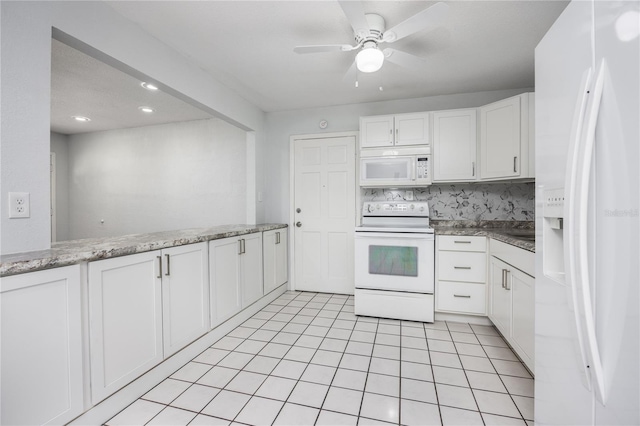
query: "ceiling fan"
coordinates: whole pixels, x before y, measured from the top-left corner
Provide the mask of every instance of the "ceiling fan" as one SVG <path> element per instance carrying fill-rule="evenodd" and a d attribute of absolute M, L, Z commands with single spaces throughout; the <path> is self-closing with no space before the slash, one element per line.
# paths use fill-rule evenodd
<path fill-rule="evenodd" d="M 376 14 L 365 14 L 361 1 L 345 0 L 337 0 L 353 28 L 356 45 L 347 44 L 298 46 L 293 51 L 300 54 L 338 51 L 347 52 L 360 49 L 355 59 L 355 64 L 358 70 L 365 73 L 377 72 L 383 65 L 385 58 L 389 61 L 408 68 L 418 67 L 424 64 L 424 59 L 403 51 L 391 48 L 380 50 L 379 45 L 383 43 L 392 43 L 424 29 L 437 26 L 445 19 L 448 13 L 449 6 L 441 1 L 385 31 L 385 23 L 384 18 Z"/>

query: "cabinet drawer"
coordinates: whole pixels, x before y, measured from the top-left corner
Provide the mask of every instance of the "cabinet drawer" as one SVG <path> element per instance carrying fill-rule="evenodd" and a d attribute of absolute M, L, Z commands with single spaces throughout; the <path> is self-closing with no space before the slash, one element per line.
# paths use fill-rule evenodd
<path fill-rule="evenodd" d="M 482 236 L 452 236 L 442 235 L 438 237 L 438 250 L 457 251 L 486 252 L 486 237 Z"/>
<path fill-rule="evenodd" d="M 486 279 L 486 254 L 477 252 L 456 252 L 438 251 L 438 278 L 442 280 L 485 283 Z"/>
<path fill-rule="evenodd" d="M 456 312 L 482 315 L 486 314 L 486 286 L 482 284 L 439 281 L 437 285 L 436 294 L 436 306 L 438 311 L 452 311 Z"/>

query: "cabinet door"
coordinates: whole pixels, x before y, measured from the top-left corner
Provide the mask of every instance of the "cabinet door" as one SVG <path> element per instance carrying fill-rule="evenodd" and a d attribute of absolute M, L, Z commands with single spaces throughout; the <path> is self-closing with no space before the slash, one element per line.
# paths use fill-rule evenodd
<path fill-rule="evenodd" d="M 243 241 L 243 252 L 241 256 L 241 277 L 242 299 L 241 306 L 243 309 L 262 297 L 264 293 L 263 288 L 262 241 L 262 233 L 254 233 L 241 237 Z"/>
<path fill-rule="evenodd" d="M 521 109 L 521 96 L 516 96 L 480 108 L 481 121 L 480 125 L 481 179 L 511 178 L 520 176 Z"/>
<path fill-rule="evenodd" d="M 416 145 L 428 145 L 430 141 L 429 138 L 429 113 L 417 113 L 415 114 L 404 114 L 395 116 L 395 121 L 394 125 L 395 129 L 395 145 L 401 146 Z"/>
<path fill-rule="evenodd" d="M 463 109 L 465 110 L 442 111 L 434 113 L 433 160 L 434 164 L 433 181 L 472 181 L 477 179 L 476 166 L 476 148 L 477 142 L 476 109 Z"/>
<path fill-rule="evenodd" d="M 278 243 L 276 246 L 276 257 L 275 261 L 276 265 L 275 270 L 275 274 L 277 286 L 279 286 L 287 282 L 288 282 L 288 229 L 284 228 L 276 231 L 279 235 L 278 239 Z"/>
<path fill-rule="evenodd" d="M 511 336 L 511 302 L 510 277 L 511 267 L 507 264 L 494 257 L 491 257 L 490 264 L 490 313 L 489 317 L 496 326 L 507 339 Z M 507 284 L 503 286 L 505 282 L 503 279 L 503 273 Z"/>
<path fill-rule="evenodd" d="M 91 351 L 91 371 L 92 403 L 97 403 L 163 360 L 162 332 L 162 302 L 160 270 L 159 265 L 160 251 L 150 252 L 93 262 L 89 263 L 89 304 Z"/>
<path fill-rule="evenodd" d="M 360 144 L 361 148 L 384 147 L 393 146 L 394 142 L 394 119 L 392 115 L 384 116 L 362 117 L 360 119 Z"/>
<path fill-rule="evenodd" d="M 83 412 L 81 295 L 80 286 L 80 267 L 76 265 L 2 278 L 0 286 L 1 332 L 1 425 L 65 424 Z"/>
<path fill-rule="evenodd" d="M 534 354 L 534 321 L 535 299 L 535 279 L 519 270 L 514 268 L 511 275 L 512 279 L 512 301 L 513 305 L 512 332 L 512 338 L 515 346 L 519 346 L 519 353 L 529 368 L 533 368 Z"/>
<path fill-rule="evenodd" d="M 277 239 L 276 230 L 268 231 L 263 233 L 263 278 L 264 292 L 267 293 L 274 289 L 278 286 L 276 275 L 276 265 Z"/>
<path fill-rule="evenodd" d="M 209 292 L 207 243 L 201 243 L 181 246 L 162 250 L 163 267 L 162 278 L 164 357 L 169 356 L 204 334 L 209 330 Z"/>
<path fill-rule="evenodd" d="M 210 290 L 211 327 L 215 327 L 241 310 L 240 287 L 240 242 L 238 238 L 234 237 L 210 241 L 209 246 Z"/>
<path fill-rule="evenodd" d="M 288 278 L 287 241 L 287 228 L 269 231 L 263 233 L 263 266 L 264 294 L 268 293 L 281 285 L 287 282 Z"/>

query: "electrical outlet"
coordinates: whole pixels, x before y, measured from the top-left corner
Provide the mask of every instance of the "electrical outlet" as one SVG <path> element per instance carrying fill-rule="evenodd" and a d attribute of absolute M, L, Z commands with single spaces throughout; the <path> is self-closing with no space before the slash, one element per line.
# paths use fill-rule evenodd
<path fill-rule="evenodd" d="M 9 218 L 30 218 L 30 206 L 29 193 L 25 192 L 9 192 Z"/>

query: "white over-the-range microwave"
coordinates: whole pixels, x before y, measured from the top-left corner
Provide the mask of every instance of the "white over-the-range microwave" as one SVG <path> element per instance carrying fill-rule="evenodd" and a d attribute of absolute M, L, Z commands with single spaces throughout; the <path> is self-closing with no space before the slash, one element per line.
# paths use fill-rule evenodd
<path fill-rule="evenodd" d="M 421 147 L 368 148 L 360 150 L 360 186 L 365 187 L 417 187 L 432 184 L 431 173 L 431 156 L 430 147 Z"/>

